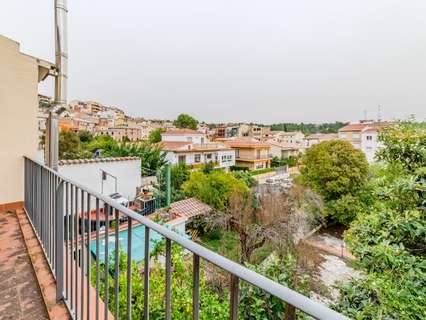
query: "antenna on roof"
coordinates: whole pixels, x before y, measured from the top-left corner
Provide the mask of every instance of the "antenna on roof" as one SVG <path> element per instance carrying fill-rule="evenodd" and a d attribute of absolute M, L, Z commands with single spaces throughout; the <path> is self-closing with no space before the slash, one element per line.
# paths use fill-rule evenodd
<path fill-rule="evenodd" d="M 364 119 L 366 122 L 368 118 L 367 117 L 367 109 L 364 109 Z"/>

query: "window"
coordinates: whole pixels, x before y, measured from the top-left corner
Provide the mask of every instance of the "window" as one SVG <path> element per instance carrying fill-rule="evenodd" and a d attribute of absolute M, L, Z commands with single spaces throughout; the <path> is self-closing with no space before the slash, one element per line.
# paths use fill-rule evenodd
<path fill-rule="evenodd" d="M 259 159 L 261 158 L 261 150 L 256 150 L 256 158 Z"/>
<path fill-rule="evenodd" d="M 240 150 L 239 149 L 235 149 L 235 154 L 236 158 L 239 158 L 240 156 Z"/>
<path fill-rule="evenodd" d="M 207 160 L 211 160 L 212 158 L 212 154 L 208 153 L 210 154 L 206 154 L 206 158 Z"/>
<path fill-rule="evenodd" d="M 256 164 L 256 169 L 263 169 L 264 165 L 263 167 L 263 163 L 259 163 L 261 164 Z"/>
<path fill-rule="evenodd" d="M 346 133 L 342 133 L 341 136 L 342 139 L 346 139 L 347 138 L 347 134 Z"/>
<path fill-rule="evenodd" d="M 200 163 L 201 161 L 201 154 L 195 154 L 194 157 L 194 162 L 196 163 Z"/>
<path fill-rule="evenodd" d="M 352 136 L 353 139 L 359 139 L 360 138 L 360 134 L 356 133 L 355 132 Z"/>
<path fill-rule="evenodd" d="M 189 142 L 192 142 L 192 137 L 188 137 L 185 139 Z"/>
<path fill-rule="evenodd" d="M 181 164 L 186 164 L 186 155 L 179 155 L 178 158 L 178 163 Z"/>
<path fill-rule="evenodd" d="M 366 140 L 370 141 L 374 140 L 371 138 L 374 138 L 370 135 L 368 136 L 366 136 Z"/>

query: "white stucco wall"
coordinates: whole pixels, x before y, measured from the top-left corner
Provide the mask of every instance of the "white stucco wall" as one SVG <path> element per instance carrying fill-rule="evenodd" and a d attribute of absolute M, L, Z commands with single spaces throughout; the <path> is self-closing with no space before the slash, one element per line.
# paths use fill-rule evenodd
<path fill-rule="evenodd" d="M 132 200 L 136 197 L 136 187 L 141 186 L 141 162 L 139 158 L 134 160 L 115 161 L 107 162 L 100 162 L 77 164 L 60 165 L 58 172 L 74 181 L 79 183 L 88 188 L 101 193 L 102 189 L 101 169 L 117 177 L 117 192 L 127 199 Z M 107 180 L 103 181 L 103 195 L 109 195 L 115 192 L 115 183 L 114 179 L 108 176 Z"/>
<path fill-rule="evenodd" d="M 383 144 L 379 141 L 378 140 L 378 132 L 363 132 L 361 138 L 361 149 L 364 153 L 366 156 L 368 162 L 371 163 L 375 162 L 375 155 L 377 151 L 383 147 Z M 368 141 L 367 137 L 371 137 L 370 141 L 369 139 Z"/>
<path fill-rule="evenodd" d="M 170 141 L 185 142 L 189 142 L 189 141 L 195 144 L 198 144 L 205 143 L 207 140 L 205 135 L 201 135 L 197 134 L 193 135 L 189 134 L 181 135 L 167 135 L 163 133 L 161 136 L 162 137 L 162 141 Z"/>

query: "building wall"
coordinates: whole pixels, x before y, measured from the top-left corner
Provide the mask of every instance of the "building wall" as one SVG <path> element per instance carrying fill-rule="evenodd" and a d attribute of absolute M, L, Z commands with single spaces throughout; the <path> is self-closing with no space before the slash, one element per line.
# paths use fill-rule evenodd
<path fill-rule="evenodd" d="M 220 150 L 222 151 L 200 152 L 166 152 L 166 160 L 170 162 L 171 164 L 175 165 L 179 163 L 179 156 L 185 156 L 186 160 L 185 165 L 200 165 L 209 162 L 217 162 L 217 168 L 226 168 L 235 165 L 235 150 Z M 200 161 L 196 163 L 195 159 L 196 155 L 200 155 Z M 210 159 L 207 158 L 207 153 L 212 155 Z"/>
<path fill-rule="evenodd" d="M 257 157 L 257 150 L 260 150 L 260 158 L 268 158 L 269 156 L 269 149 L 267 148 L 234 148 L 240 150 L 238 151 L 239 155 L 239 158 L 248 159 L 256 159 Z"/>
<path fill-rule="evenodd" d="M 338 135 L 339 139 L 350 142 L 353 146 L 355 148 L 360 149 L 361 147 L 361 132 L 359 131 L 353 132 L 339 132 Z"/>
<path fill-rule="evenodd" d="M 189 135 L 191 134 L 183 135 L 170 135 L 162 134 L 161 137 L 162 137 L 162 141 L 167 141 L 186 142 L 191 141 L 192 143 L 197 144 L 205 143 L 206 141 L 206 137 L 203 135 Z"/>
<path fill-rule="evenodd" d="M 38 121 L 37 117 L 38 107 L 38 64 L 35 58 L 29 56 L 19 52 L 19 45 L 18 43 L 0 35 L 0 106 L 2 121 L 0 128 L 0 138 L 1 142 L 0 157 L 0 204 L 23 201 L 23 163 L 23 157 L 24 155 L 34 158 L 37 152 L 38 140 Z"/>
<path fill-rule="evenodd" d="M 80 184 L 97 192 L 102 193 L 102 188 L 101 169 L 116 177 L 117 177 L 117 192 L 127 199 L 134 200 L 136 193 L 136 187 L 141 186 L 141 162 L 139 158 L 134 160 L 125 160 L 105 162 L 99 162 L 76 164 L 59 165 L 59 173 Z M 107 180 L 103 181 L 103 194 L 109 195 L 115 192 L 115 180 L 108 176 Z"/>
<path fill-rule="evenodd" d="M 369 131 L 371 132 L 366 132 L 362 133 L 361 149 L 364 153 L 366 157 L 368 162 L 371 163 L 375 162 L 375 156 L 376 152 L 382 148 L 383 144 L 379 141 L 378 140 L 378 132 L 373 132 Z"/>

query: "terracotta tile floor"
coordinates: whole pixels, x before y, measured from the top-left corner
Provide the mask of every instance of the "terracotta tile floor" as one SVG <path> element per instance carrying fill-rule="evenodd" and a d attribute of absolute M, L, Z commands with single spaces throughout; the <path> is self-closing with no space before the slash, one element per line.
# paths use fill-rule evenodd
<path fill-rule="evenodd" d="M 0 215 L 0 320 L 11 320 L 30 319 L 34 320 L 45 319 L 49 319 L 47 313 L 39 287 L 29 258 L 16 214 L 12 212 L 1 212 Z"/>

